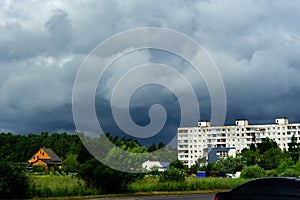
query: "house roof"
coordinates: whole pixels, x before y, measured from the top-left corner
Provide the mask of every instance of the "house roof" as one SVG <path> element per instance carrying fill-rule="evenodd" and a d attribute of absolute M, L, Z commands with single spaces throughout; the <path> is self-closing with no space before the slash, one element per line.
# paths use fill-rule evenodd
<path fill-rule="evenodd" d="M 49 159 L 39 159 L 41 160 L 47 164 L 47 165 L 58 164 L 62 164 L 62 161 L 53 161 Z"/>
<path fill-rule="evenodd" d="M 168 167 L 170 164 L 170 162 L 160 162 L 161 166 L 164 167 Z"/>
<path fill-rule="evenodd" d="M 156 161 L 151 161 L 149 160 L 143 163 L 144 164 L 148 164 L 152 163 L 150 164 L 155 165 L 159 167 L 168 167 L 170 164 L 170 162 L 166 162 Z"/>
<path fill-rule="evenodd" d="M 48 148 L 42 148 L 51 158 L 51 162 L 57 163 L 58 162 L 62 162 L 62 161 L 52 149 Z M 43 160 L 45 160 L 44 158 Z"/>

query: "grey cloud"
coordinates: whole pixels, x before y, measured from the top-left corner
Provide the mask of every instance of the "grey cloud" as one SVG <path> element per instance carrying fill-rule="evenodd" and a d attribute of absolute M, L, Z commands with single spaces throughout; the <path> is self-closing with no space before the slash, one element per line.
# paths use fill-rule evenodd
<path fill-rule="evenodd" d="M 53 14 L 45 24 L 45 26 L 46 30 L 50 33 L 50 37 L 49 39 L 50 41 L 54 51 L 63 51 L 68 48 L 67 47 L 72 38 L 72 27 L 70 19 L 68 19 L 68 14 L 66 11 L 59 9 L 55 9 L 57 10 L 53 10 Z"/>
<path fill-rule="evenodd" d="M 74 1 L 54 2 L 50 1 L 36 2 L 27 1 L 7 4 L 0 2 L 0 63 L 1 67 L 0 80 L 0 120 L 1 130 L 11 130 L 15 132 L 26 132 L 42 130 L 63 130 L 65 125 L 65 129 L 72 130 L 72 117 L 70 109 L 73 83 L 77 71 L 85 56 L 100 42 L 114 34 L 133 28 L 148 26 L 155 26 L 169 28 L 185 33 L 203 45 L 219 68 L 223 77 L 228 100 L 227 122 L 232 123 L 234 118 L 245 117 L 251 121 L 264 122 L 276 115 L 284 115 L 295 121 L 300 118 L 298 104 L 300 95 L 299 78 L 300 15 L 298 11 L 300 7 L 300 1 L 257 1 L 253 0 L 242 1 L 234 0 L 225 2 L 212 0 L 208 1 L 164 1 L 159 3 L 151 1 L 140 1 Z M 98 96 L 105 111 L 109 110 L 108 97 L 111 87 L 129 66 L 151 61 L 172 65 L 190 79 L 197 92 L 201 107 L 201 119 L 209 119 L 210 106 L 209 95 L 202 78 L 194 75 L 194 71 L 183 61 L 170 55 L 149 52 L 131 54 L 120 60 L 127 64 L 115 63 L 115 68 L 108 72 L 106 81 L 100 83 Z M 144 102 L 149 104 L 154 100 L 161 100 L 172 113 L 178 113 L 177 108 L 171 108 L 176 104 L 165 95 L 165 91 L 155 92 L 148 90 L 162 97 L 143 97 L 143 93 L 136 94 L 135 120 L 142 124 L 147 122 L 147 116 L 139 117 L 147 113 L 142 107 Z M 175 117 L 168 121 L 167 127 L 174 127 L 168 130 L 174 131 L 179 119 Z M 110 129 L 111 116 L 104 116 L 106 130 Z M 181 83 L 174 82 L 179 88 Z M 142 79 L 148 74 L 138 77 Z M 158 79 L 164 75 L 157 75 Z"/>

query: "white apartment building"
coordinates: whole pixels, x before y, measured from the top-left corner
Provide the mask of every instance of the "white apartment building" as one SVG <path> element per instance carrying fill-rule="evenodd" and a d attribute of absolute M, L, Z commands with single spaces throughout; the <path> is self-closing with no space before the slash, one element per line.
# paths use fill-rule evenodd
<path fill-rule="evenodd" d="M 211 126 L 209 121 L 204 121 L 198 122 L 198 127 L 182 127 L 178 128 L 178 142 L 177 146 L 178 150 L 178 160 L 183 161 L 190 168 L 200 158 L 206 157 L 204 150 L 208 148 L 223 148 L 221 147 L 235 148 L 238 154 L 245 148 L 249 148 L 251 143 L 259 143 L 266 138 L 274 139 L 281 149 L 288 149 L 288 145 L 291 141 L 292 136 L 295 135 L 299 142 L 300 138 L 300 123 L 295 123 L 289 124 L 287 118 L 276 118 L 274 124 L 249 125 L 248 120 L 244 119 L 235 121 L 235 125 L 231 126 Z"/>

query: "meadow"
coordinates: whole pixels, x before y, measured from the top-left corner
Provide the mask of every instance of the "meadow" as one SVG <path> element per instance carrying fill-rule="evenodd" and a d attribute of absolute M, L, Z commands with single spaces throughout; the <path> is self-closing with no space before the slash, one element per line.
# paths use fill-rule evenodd
<path fill-rule="evenodd" d="M 216 178 L 212 177 L 204 178 L 199 178 L 192 176 L 186 178 L 186 180 L 181 182 L 170 182 L 172 181 L 163 182 L 159 181 L 159 179 L 154 177 L 150 177 L 139 180 L 128 185 L 128 191 L 132 193 L 148 192 L 161 191 L 170 191 L 174 192 L 183 191 L 198 191 L 198 192 L 202 191 L 207 192 L 219 190 L 226 190 L 231 189 L 248 181 L 250 179 L 244 179 L 240 178 L 236 179 L 226 178 Z"/>
<path fill-rule="evenodd" d="M 129 184 L 128 183 L 127 191 L 125 195 L 130 194 L 136 194 L 169 193 L 186 193 L 190 192 L 203 193 L 210 193 L 223 190 L 227 190 L 235 187 L 249 180 L 245 179 L 215 178 L 198 178 L 190 176 L 192 177 L 187 177 L 185 181 L 179 182 L 161 182 L 159 178 L 153 177 L 146 177 Z M 80 179 L 75 176 L 44 175 L 29 175 L 30 185 L 30 196 L 34 198 L 57 197 L 93 196 L 97 196 L 102 194 L 100 190 L 92 189 L 85 187 L 84 182 Z"/>
<path fill-rule="evenodd" d="M 75 176 L 71 176 L 51 175 L 30 175 L 29 177 L 30 187 L 29 189 L 30 195 L 28 195 L 34 198 L 39 197 L 56 197 L 77 196 L 81 196 L 96 195 L 101 194 L 100 190 L 86 188 L 84 182 L 80 179 Z"/>

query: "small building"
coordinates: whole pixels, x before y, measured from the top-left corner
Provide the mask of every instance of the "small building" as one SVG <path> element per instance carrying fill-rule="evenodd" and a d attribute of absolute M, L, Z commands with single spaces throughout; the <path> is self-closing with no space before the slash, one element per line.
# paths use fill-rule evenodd
<path fill-rule="evenodd" d="M 142 164 L 142 168 L 148 171 L 150 171 L 154 169 L 156 169 L 160 172 L 162 172 L 168 169 L 169 169 L 170 162 L 165 162 L 155 161 L 151 161 L 149 160 L 147 161 Z"/>
<path fill-rule="evenodd" d="M 43 166 L 46 168 L 52 167 L 54 166 L 58 166 L 60 169 L 62 165 L 62 161 L 52 149 L 43 147 L 44 148 L 39 149 L 31 158 L 29 161 L 29 163 L 33 166 Z"/>
<path fill-rule="evenodd" d="M 210 163 L 214 163 L 218 161 L 219 159 L 224 158 L 231 156 L 232 157 L 236 157 L 236 149 L 232 147 L 231 148 L 225 147 L 220 147 L 218 148 L 205 148 L 204 151 L 204 156 L 201 160 L 200 158 L 199 161 L 200 166 L 202 166 Z"/>

